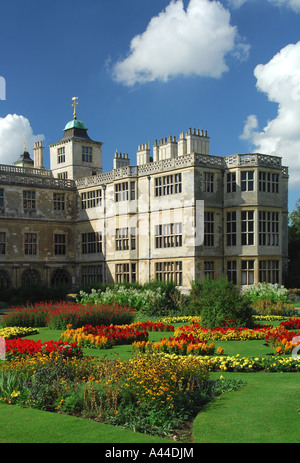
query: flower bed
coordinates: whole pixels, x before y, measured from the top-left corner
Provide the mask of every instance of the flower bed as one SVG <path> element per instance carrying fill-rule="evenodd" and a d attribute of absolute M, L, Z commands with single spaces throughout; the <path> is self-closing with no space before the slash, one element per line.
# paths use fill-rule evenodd
<path fill-rule="evenodd" d="M 39 332 L 38 328 L 34 328 L 28 327 L 29 328 L 23 327 L 8 327 L 0 329 L 0 337 L 2 337 L 5 339 L 19 338 L 22 337 L 34 334 L 38 334 Z"/>
<path fill-rule="evenodd" d="M 279 328 L 274 328 L 267 333 L 265 339 L 268 344 L 273 347 L 275 352 L 278 354 L 291 354 L 294 348 L 300 345 L 300 331 L 290 331 L 282 326 L 277 327 Z"/>
<path fill-rule="evenodd" d="M 130 327 L 129 325 L 119 326 L 114 325 L 108 326 L 102 325 L 98 326 L 86 325 L 80 328 L 72 329 L 70 324 L 68 325 L 67 330 L 61 334 L 61 338 L 67 341 L 79 342 L 84 347 L 89 347 L 101 349 L 105 349 L 110 348 L 114 345 L 126 344 L 130 344 L 135 341 L 148 339 L 148 332 L 145 330 L 141 331 L 140 329 Z"/>
<path fill-rule="evenodd" d="M 138 328 L 148 331 L 154 331 L 163 332 L 170 331 L 174 331 L 174 326 L 170 324 L 159 321 L 154 322 L 147 320 L 149 321 L 143 322 L 135 322 L 129 325 L 129 327 Z"/>
<path fill-rule="evenodd" d="M 134 342 L 133 347 L 134 351 L 145 353 L 149 352 L 154 353 L 162 352 L 165 353 L 174 353 L 180 355 L 187 355 L 191 354 L 198 355 L 213 355 L 215 352 L 215 346 L 213 343 L 207 344 L 206 340 L 201 341 L 195 338 L 191 335 L 188 336 L 182 333 L 179 337 L 163 339 L 159 342 L 146 341 Z"/>
<path fill-rule="evenodd" d="M 80 357 L 82 354 L 82 350 L 80 346 L 75 343 L 62 342 L 61 340 L 57 341 L 48 341 L 43 343 L 39 340 L 35 341 L 31 339 L 14 338 L 6 341 L 6 347 L 5 351 L 7 360 L 11 360 L 17 357 L 21 357 L 34 356 L 38 354 L 45 354 L 49 355 L 54 352 L 55 352 L 65 357 Z"/>
<path fill-rule="evenodd" d="M 241 357 L 237 355 L 235 356 L 194 356 L 194 359 L 204 366 L 210 371 L 231 372 L 254 372 L 258 371 L 273 372 L 300 372 L 300 358 L 293 358 L 292 356 L 286 357 L 279 356 L 259 357 Z M 177 360 L 178 362 L 182 362 L 186 358 L 190 358 L 190 356 L 187 357 L 173 354 L 160 354 Z"/>
<path fill-rule="evenodd" d="M 210 381 L 206 366 L 195 361 L 195 357 L 185 357 L 185 361 L 154 355 L 142 355 L 128 361 L 86 358 L 62 360 L 54 357 L 45 362 L 38 359 L 34 365 L 30 362 L 4 362 L 7 364 L 0 367 L 0 400 L 4 400 L 8 403 L 17 403 L 45 410 L 62 412 L 90 418 L 110 424 L 125 426 L 140 432 L 157 433 L 168 433 L 183 421 L 194 417 L 204 403 L 221 393 L 220 385 L 216 386 L 214 381 Z"/>
<path fill-rule="evenodd" d="M 266 326 L 253 329 L 245 328 L 223 327 L 210 329 L 203 326 L 199 324 L 193 324 L 191 325 L 187 325 L 176 329 L 174 333 L 174 337 L 179 336 L 182 334 L 191 334 L 196 337 L 200 340 L 219 340 L 223 341 L 230 340 L 256 340 L 265 339 L 266 333 L 270 330 L 270 326 Z"/>
<path fill-rule="evenodd" d="M 123 344 L 130 344 L 136 341 L 144 341 L 148 339 L 148 331 L 174 331 L 174 326 L 158 322 L 146 321 L 148 322 L 138 322 L 127 325 L 112 325 L 108 326 L 102 325 L 97 326 L 87 325 L 73 330 L 72 325 L 68 325 L 66 331 L 60 336 L 64 339 L 79 342 L 85 347 L 102 348 L 110 348 L 114 345 Z"/>
<path fill-rule="evenodd" d="M 78 303 L 61 301 L 54 303 L 37 303 L 28 307 L 16 307 L 12 309 L 11 313 L 1 317 L 1 324 L 5 326 L 38 327 L 46 326 L 52 329 L 65 329 L 68 324 L 72 324 L 75 329 L 86 324 L 100 325 L 121 324 L 130 323 L 133 321 L 135 313 L 131 308 L 120 306 L 114 304 L 106 305 L 85 305 Z"/>
<path fill-rule="evenodd" d="M 161 318 L 160 321 L 164 323 L 186 323 L 190 324 L 197 323 L 201 323 L 201 317 L 197 316 L 166 316 L 168 317 Z"/>
<path fill-rule="evenodd" d="M 292 317 L 287 320 L 283 322 L 280 323 L 280 325 L 288 330 L 294 330 L 292 329 L 300 330 L 300 318 Z"/>

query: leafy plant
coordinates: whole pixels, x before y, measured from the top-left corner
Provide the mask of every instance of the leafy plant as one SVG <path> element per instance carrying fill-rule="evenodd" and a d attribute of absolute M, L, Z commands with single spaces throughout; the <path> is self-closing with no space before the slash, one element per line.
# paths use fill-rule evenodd
<path fill-rule="evenodd" d="M 239 289 L 235 287 L 233 283 L 223 278 L 219 280 L 212 280 L 206 277 L 202 283 L 196 281 L 192 283 L 191 303 L 201 317 L 201 323 L 203 327 L 213 328 L 231 325 L 234 326 L 249 327 L 253 325 L 252 319 L 253 311 L 250 305 L 247 297 L 240 293 Z"/>

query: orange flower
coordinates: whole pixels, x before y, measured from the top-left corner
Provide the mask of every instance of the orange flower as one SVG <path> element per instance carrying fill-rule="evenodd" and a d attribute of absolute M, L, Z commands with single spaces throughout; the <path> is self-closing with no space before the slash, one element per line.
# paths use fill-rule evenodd
<path fill-rule="evenodd" d="M 281 346 L 280 346 L 276 348 L 277 353 L 280 354 L 284 351 L 283 350 Z"/>

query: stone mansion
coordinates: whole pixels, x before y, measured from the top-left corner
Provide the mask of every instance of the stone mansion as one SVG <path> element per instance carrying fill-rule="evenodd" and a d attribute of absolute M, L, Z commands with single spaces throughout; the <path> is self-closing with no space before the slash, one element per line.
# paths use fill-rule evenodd
<path fill-rule="evenodd" d="M 193 279 L 202 280 L 206 274 L 215 279 L 225 275 L 237 285 L 248 285 L 259 282 L 282 283 L 282 279 L 287 270 L 288 254 L 288 168 L 281 165 L 281 157 L 255 153 L 230 155 L 225 157 L 209 155 L 209 138 L 206 131 L 191 129 L 180 134 L 178 139 L 172 136 L 155 141 L 151 153 L 148 143 L 137 146 L 136 165 L 131 165 L 127 154 L 116 152 L 113 159 L 113 170 L 102 173 L 102 142 L 91 140 L 84 122 L 77 120 L 75 103 L 73 119 L 64 127 L 62 139 L 50 145 L 50 170 L 43 168 L 43 142 L 34 143 L 34 161 L 25 149 L 14 165 L 0 165 L 0 288 L 15 287 L 35 281 L 52 285 L 67 283 L 71 289 L 102 282 L 123 281 L 144 283 L 152 279 L 175 281 L 179 287 L 188 288 Z"/>

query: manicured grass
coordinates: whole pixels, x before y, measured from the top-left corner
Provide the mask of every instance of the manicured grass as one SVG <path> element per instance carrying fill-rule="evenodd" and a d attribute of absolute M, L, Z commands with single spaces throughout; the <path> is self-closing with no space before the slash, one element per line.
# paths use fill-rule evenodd
<path fill-rule="evenodd" d="M 123 429 L 82 418 L 42 411 L 30 408 L 24 408 L 14 405 L 8 405 L 0 404 L 0 410 L 1 420 L 0 443 L 117 443 L 168 443 L 170 440 L 144 434 L 136 433 L 127 429 Z"/>
<path fill-rule="evenodd" d="M 208 404 L 204 408 L 197 416 L 194 422 L 193 437 L 195 443 L 290 443 L 299 442 L 300 401 L 299 392 L 299 373 L 265 373 L 261 372 L 251 373 L 223 373 L 211 373 L 211 378 L 217 381 L 222 376 L 229 379 L 242 379 L 246 384 L 236 391 L 224 394 Z M 73 443 L 77 442 L 132 443 L 161 443 L 169 441 L 162 438 L 149 436 L 98 423 L 91 420 L 30 409 L 24 409 L 16 406 L 0 405 L 1 421 L 0 442 L 40 442 Z M 254 341 L 216 341 L 214 345 L 223 347 L 227 356 L 238 355 L 248 357 L 262 357 L 273 354 L 273 350 L 265 345 L 264 341 Z M 126 360 L 132 356 L 131 346 L 125 345 L 106 350 L 84 349 L 85 355 L 114 357 L 118 356 L 122 360 Z M 37 340 L 58 340 L 62 331 L 40 328 L 40 334 L 27 337 Z M 172 336 L 174 332 L 149 332 L 149 340 L 158 341 L 162 338 Z"/>
<path fill-rule="evenodd" d="M 196 443 L 299 443 L 300 407 L 299 384 L 299 373 L 222 373 L 223 378 L 234 378 L 241 379 L 247 383 L 246 385 L 236 391 L 227 393 L 206 405 L 203 411 L 198 414 L 194 422 L 194 438 Z M 211 376 L 217 379 L 222 375 L 215 373 Z"/>

